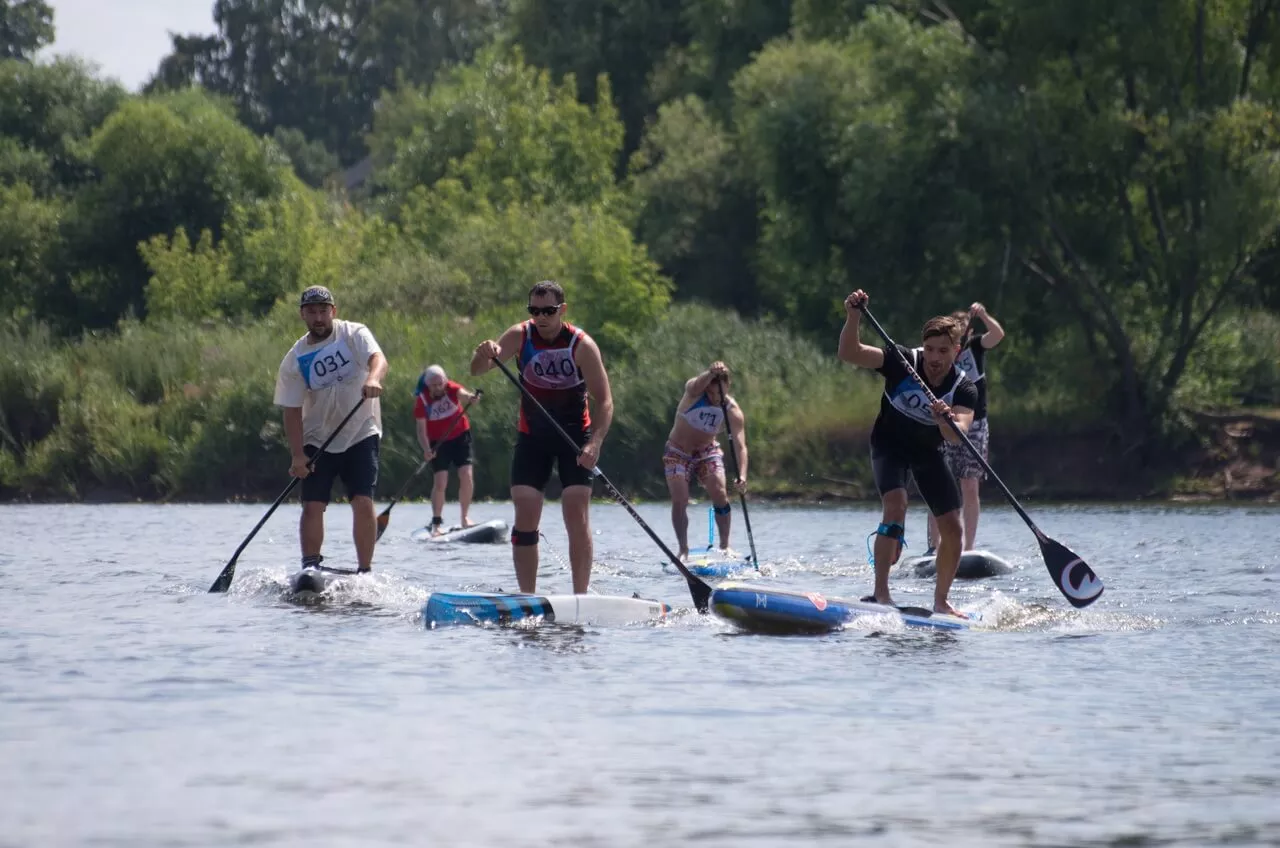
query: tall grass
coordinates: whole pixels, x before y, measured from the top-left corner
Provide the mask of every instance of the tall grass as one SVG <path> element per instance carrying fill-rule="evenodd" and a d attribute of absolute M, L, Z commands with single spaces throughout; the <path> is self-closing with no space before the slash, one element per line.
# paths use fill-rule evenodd
<path fill-rule="evenodd" d="M 0 327 L 5 354 L 0 363 L 0 492 L 9 497 L 74 498 L 104 492 L 146 499 L 260 499 L 274 495 L 287 480 L 287 455 L 279 411 L 271 402 L 280 357 L 304 330 L 294 311 L 281 309 L 266 320 L 242 327 L 226 323 L 125 325 L 120 333 L 65 343 L 39 328 Z M 829 434 L 865 430 L 875 413 L 879 382 L 837 363 L 832 354 L 775 326 L 696 306 L 681 305 L 633 338 L 627 356 L 615 359 L 605 351 L 617 412 L 601 461 L 613 480 L 633 495 L 659 496 L 664 492 L 661 453 L 684 382 L 716 359 L 725 359 L 734 371 L 734 392 L 746 411 L 754 489 L 792 489 L 830 462 Z M 521 316 L 489 313 L 475 322 L 442 314 L 411 315 L 401 311 L 357 315 L 344 310 L 344 316 L 368 323 L 391 362 L 382 403 L 384 430 L 381 489 L 394 492 L 420 462 L 412 416 L 413 390 L 422 367 L 437 362 L 465 385 L 484 388 L 487 396 L 473 412 L 479 496 L 506 497 L 518 399 L 516 392 L 497 371 L 475 381 L 466 374 L 472 350 L 481 339 L 494 336 Z"/>

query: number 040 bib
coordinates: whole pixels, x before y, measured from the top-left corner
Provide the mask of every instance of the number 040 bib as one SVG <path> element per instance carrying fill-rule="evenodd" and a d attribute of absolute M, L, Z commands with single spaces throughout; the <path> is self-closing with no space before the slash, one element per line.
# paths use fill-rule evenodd
<path fill-rule="evenodd" d="M 297 357 L 298 365 L 308 389 L 314 391 L 327 388 L 355 376 L 357 368 L 354 357 L 346 339 L 341 339 L 333 342 L 317 350 Z"/>
<path fill-rule="evenodd" d="M 584 382 L 574 359 L 574 351 L 571 347 L 539 350 L 527 361 L 523 369 L 523 378 L 529 385 L 543 389 L 566 389 L 575 387 Z"/>

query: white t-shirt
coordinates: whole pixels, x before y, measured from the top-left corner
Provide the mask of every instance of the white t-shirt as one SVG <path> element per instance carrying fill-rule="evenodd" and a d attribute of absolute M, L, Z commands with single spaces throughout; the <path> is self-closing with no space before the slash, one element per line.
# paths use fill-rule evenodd
<path fill-rule="evenodd" d="M 279 368 L 274 398 L 275 405 L 291 408 L 302 407 L 304 444 L 319 447 L 334 431 L 360 399 L 363 386 L 368 377 L 370 356 L 382 351 L 370 330 L 364 324 L 335 319 L 331 335 L 316 345 L 308 342 L 308 334 L 299 339 L 284 357 Z M 325 450 L 330 453 L 343 453 L 352 445 L 370 436 L 382 434 L 379 399 L 369 399 L 346 424 Z"/>

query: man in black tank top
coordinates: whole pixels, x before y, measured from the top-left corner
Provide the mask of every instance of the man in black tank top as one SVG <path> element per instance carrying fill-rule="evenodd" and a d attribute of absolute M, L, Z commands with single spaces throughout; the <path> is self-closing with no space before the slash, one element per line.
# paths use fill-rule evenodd
<path fill-rule="evenodd" d="M 960 327 L 954 319 L 939 315 L 924 324 L 921 348 L 880 348 L 863 344 L 859 338 L 860 319 L 869 297 L 859 289 L 845 299 L 846 322 L 840 336 L 838 354 L 841 360 L 879 372 L 886 379 L 879 412 L 871 436 L 871 461 L 877 488 L 882 498 L 883 516 L 874 544 L 875 602 L 892 605 L 888 577 L 901 552 L 907 504 L 907 478 L 912 474 L 931 512 L 936 516 L 942 537 L 936 559 L 935 612 L 963 616 L 947 599 L 959 563 L 962 535 L 959 511 L 961 498 L 957 482 L 938 449 L 943 440 L 961 440 L 946 419 L 951 418 L 962 432 L 968 430 L 977 401 L 977 389 L 954 365 L 959 351 Z M 906 368 L 904 357 L 927 384 L 937 401 L 932 404 Z"/>
<path fill-rule="evenodd" d="M 956 364 L 977 387 L 978 395 L 973 422 L 967 434 L 970 440 L 986 460 L 989 455 L 989 430 L 987 404 L 988 381 L 986 375 L 985 353 L 999 344 L 1005 336 L 1003 328 L 986 310 L 982 303 L 976 302 L 967 311 L 958 310 L 951 315 L 960 322 L 962 331 L 961 351 Z M 962 496 L 962 511 L 964 535 L 964 551 L 975 549 L 976 530 L 980 513 L 980 483 L 986 476 L 985 470 L 962 443 L 943 442 L 941 449 L 949 467 L 958 480 Z M 929 553 L 933 553 L 939 540 L 936 523 L 930 515 L 928 530 Z M 985 332 L 971 333 L 973 318 L 978 318 L 985 326 Z"/>

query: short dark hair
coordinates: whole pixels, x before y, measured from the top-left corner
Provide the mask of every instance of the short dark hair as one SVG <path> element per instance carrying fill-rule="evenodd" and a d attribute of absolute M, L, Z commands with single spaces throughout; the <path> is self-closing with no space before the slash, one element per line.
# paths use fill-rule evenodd
<path fill-rule="evenodd" d="M 926 341 L 933 337 L 945 335 L 953 345 L 960 343 L 961 329 L 960 324 L 956 319 L 949 316 L 936 316 L 925 323 L 922 332 L 922 340 Z"/>
<path fill-rule="evenodd" d="M 565 294 L 563 289 L 557 282 L 550 280 L 544 280 L 535 284 L 531 289 L 529 293 L 529 298 L 531 299 L 536 296 L 542 296 L 549 295 L 553 296 L 557 305 L 565 303 Z"/>

